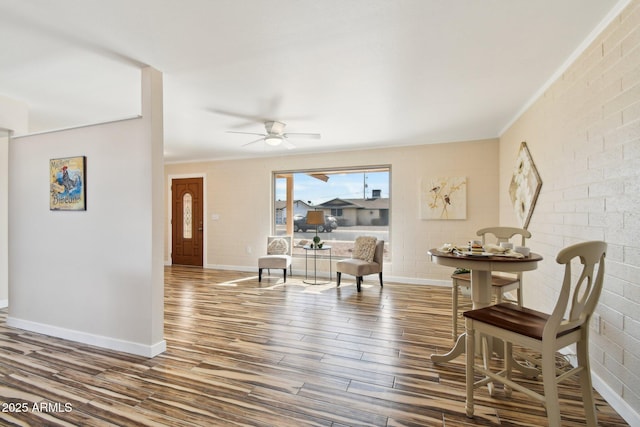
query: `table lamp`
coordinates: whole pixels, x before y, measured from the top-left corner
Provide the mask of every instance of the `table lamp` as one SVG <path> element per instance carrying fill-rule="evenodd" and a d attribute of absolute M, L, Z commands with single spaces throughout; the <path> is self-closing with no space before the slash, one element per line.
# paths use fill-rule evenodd
<path fill-rule="evenodd" d="M 306 222 L 310 225 L 314 225 L 316 229 L 316 235 L 313 240 L 315 245 L 314 247 L 319 248 L 320 239 L 318 235 L 318 225 L 322 225 L 325 223 L 324 216 L 324 211 L 307 211 L 307 218 Z"/>

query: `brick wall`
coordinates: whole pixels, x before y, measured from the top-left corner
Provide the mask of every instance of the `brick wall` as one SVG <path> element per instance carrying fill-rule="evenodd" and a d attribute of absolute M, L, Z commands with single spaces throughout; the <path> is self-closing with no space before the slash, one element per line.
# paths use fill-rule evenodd
<path fill-rule="evenodd" d="M 640 396 L 640 0 L 634 0 L 621 12 L 561 76 L 500 138 L 500 220 L 503 225 L 516 225 L 508 193 L 508 186 L 520 141 L 526 141 L 544 183 L 529 228 L 533 236 L 529 244 L 534 251 L 544 255 L 545 261 L 539 269 L 525 276 L 525 304 L 549 311 L 555 301 L 561 280 L 561 270 L 555 263 L 555 256 L 562 247 L 584 240 L 604 240 L 609 243 L 605 287 L 597 311 L 602 317 L 602 330 L 600 335 L 592 329 L 590 350 L 592 365 L 599 391 L 619 400 L 623 410 L 628 409 L 634 419 L 639 420 Z"/>

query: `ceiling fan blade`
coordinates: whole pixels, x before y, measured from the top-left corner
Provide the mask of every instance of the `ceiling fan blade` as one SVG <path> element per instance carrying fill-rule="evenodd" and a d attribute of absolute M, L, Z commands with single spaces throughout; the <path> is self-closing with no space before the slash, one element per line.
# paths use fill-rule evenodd
<path fill-rule="evenodd" d="M 268 119 L 257 115 L 246 114 L 232 111 L 213 108 L 207 108 L 206 110 L 213 113 L 248 120 L 254 122 L 260 122 L 264 123 Z"/>
<path fill-rule="evenodd" d="M 264 137 L 262 137 L 260 138 L 244 144 L 241 146 L 244 147 L 264 140 Z"/>
<path fill-rule="evenodd" d="M 283 138 L 282 141 L 282 142 L 285 147 L 286 148 L 290 150 L 296 148 L 295 145 Z"/>
<path fill-rule="evenodd" d="M 268 136 L 267 135 L 263 133 L 246 132 L 236 131 L 226 131 L 226 133 L 242 134 L 251 135 L 258 135 L 264 137 Z"/>
<path fill-rule="evenodd" d="M 299 138 L 316 139 L 320 139 L 321 135 L 317 133 L 286 133 L 282 136 L 289 138 Z"/>

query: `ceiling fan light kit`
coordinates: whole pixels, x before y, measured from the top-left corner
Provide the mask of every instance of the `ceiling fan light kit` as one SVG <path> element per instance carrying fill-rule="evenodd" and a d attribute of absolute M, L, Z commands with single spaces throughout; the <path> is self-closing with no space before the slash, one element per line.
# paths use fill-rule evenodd
<path fill-rule="evenodd" d="M 269 135 L 264 138 L 265 143 L 272 146 L 277 146 L 281 144 L 282 142 L 282 137 L 273 135 Z"/>

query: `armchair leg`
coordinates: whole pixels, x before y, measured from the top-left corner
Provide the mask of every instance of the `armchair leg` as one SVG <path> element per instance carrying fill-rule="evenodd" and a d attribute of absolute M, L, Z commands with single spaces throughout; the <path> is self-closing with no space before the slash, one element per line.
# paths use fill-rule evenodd
<path fill-rule="evenodd" d="M 287 277 L 287 270 L 286 268 L 284 269 L 283 270 L 284 283 L 286 283 Z"/>
<path fill-rule="evenodd" d="M 341 277 L 341 272 L 337 272 L 336 275 L 337 273 L 337 287 L 341 286 L 340 285 Z"/>
<path fill-rule="evenodd" d="M 262 270 L 264 269 L 260 268 L 259 269 L 259 282 L 261 282 L 262 274 Z"/>
<path fill-rule="evenodd" d="M 363 280 L 362 276 L 360 276 L 356 277 L 357 292 L 360 292 L 361 290 L 361 284 Z"/>
<path fill-rule="evenodd" d="M 383 287 L 383 283 L 382 272 L 380 272 L 379 275 L 380 286 Z"/>

